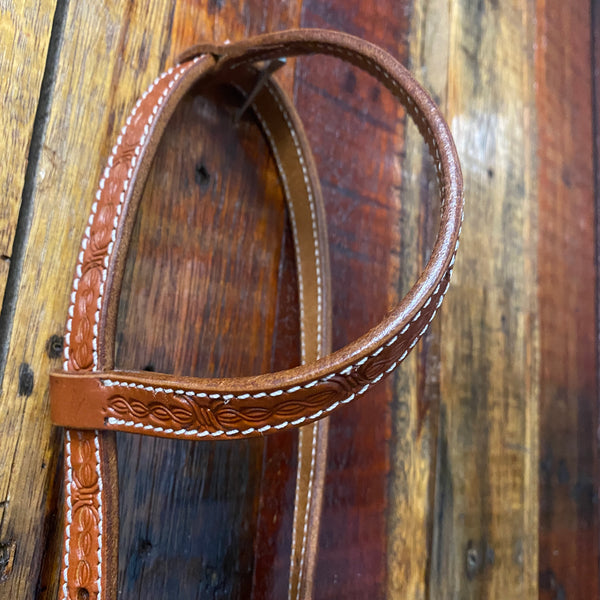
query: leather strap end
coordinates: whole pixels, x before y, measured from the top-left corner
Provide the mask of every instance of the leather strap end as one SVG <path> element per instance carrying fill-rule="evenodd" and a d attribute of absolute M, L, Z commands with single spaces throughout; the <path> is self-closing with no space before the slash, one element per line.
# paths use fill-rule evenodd
<path fill-rule="evenodd" d="M 218 60 L 222 56 L 227 52 L 227 45 L 204 42 L 203 43 L 197 44 L 178 55 L 175 60 L 175 64 L 179 65 L 202 55 L 210 54 Z"/>
<path fill-rule="evenodd" d="M 49 391 L 52 422 L 56 425 L 75 429 L 104 429 L 104 421 L 102 405 L 102 395 L 100 391 L 100 384 L 97 380 L 91 379 L 87 380 L 84 388 L 83 385 L 78 393 L 74 393 L 75 389 L 67 373 L 57 372 L 50 374 L 50 380 Z"/>

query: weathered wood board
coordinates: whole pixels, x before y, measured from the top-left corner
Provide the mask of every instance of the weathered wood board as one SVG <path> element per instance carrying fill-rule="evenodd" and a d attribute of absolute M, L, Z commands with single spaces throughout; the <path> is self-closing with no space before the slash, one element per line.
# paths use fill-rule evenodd
<path fill-rule="evenodd" d="M 108 150 L 137 96 L 183 49 L 203 38 L 219 41 L 290 27 L 332 27 L 375 41 L 409 66 L 438 102 L 455 135 L 466 181 L 467 213 L 452 288 L 431 331 L 394 377 L 332 419 L 315 598 L 592 598 L 598 596 L 597 427 L 593 119 L 592 25 L 590 2 L 561 3 L 557 0 L 411 0 L 349 3 L 338 0 L 167 1 L 61 2 L 0 4 L 0 91 L 6 107 L 0 118 L 5 140 L 0 171 L 5 194 L 0 213 L 0 289 L 5 295 L 0 321 L 0 348 L 6 348 L 0 404 L 0 598 L 56 598 L 60 557 L 62 433 L 49 424 L 47 372 L 60 366 L 60 346 L 73 268 L 90 206 Z M 203 375 L 244 375 L 298 364 L 298 317 L 293 250 L 281 191 L 272 158 L 251 113 L 236 128 L 231 118 L 239 99 L 231 90 L 196 90 L 183 101 L 163 139 L 145 191 L 129 257 L 119 317 L 117 363 L 121 367 Z M 123 435 L 119 437 L 121 535 L 118 585 L 121 598 L 285 598 L 295 477 L 295 433 L 229 443 L 181 443 Z M 393 97 L 367 76 L 335 59 L 314 57 L 292 61 L 276 76 L 294 97 L 315 153 L 326 202 L 333 274 L 334 342 L 336 349 L 369 329 L 410 288 L 427 258 L 436 232 L 437 197 L 432 165 L 417 131 Z"/>
<path fill-rule="evenodd" d="M 53 75 L 52 66 L 57 45 L 49 43 L 57 4 L 56 0 L 28 1 L 18 3 L 4 2 L 0 5 L 0 97 L 2 104 L 0 115 L 0 131 L 3 137 L 2 200 L 0 207 L 0 294 L 4 294 L 11 258 L 17 263 L 13 269 L 19 269 L 22 248 L 13 248 L 19 213 L 23 212 L 21 228 L 26 228 L 29 215 L 28 208 L 31 204 L 35 166 L 39 158 L 45 115 L 49 105 L 48 91 Z M 59 18 L 62 10 L 59 6 L 58 11 Z M 45 76 L 46 84 L 41 86 Z M 29 159 L 32 163 L 28 171 Z M 0 343 L 5 346 L 5 339 Z M 17 256 L 13 257 L 16 249 Z"/>
<path fill-rule="evenodd" d="M 575 3 L 570 6 L 538 1 L 536 76 L 537 81 L 539 214 L 538 225 L 538 282 L 540 333 L 540 559 L 540 598 L 594 598 L 599 596 L 598 577 L 599 542 L 598 537 L 598 407 L 597 366 L 595 229 L 593 139 L 592 121 L 599 119 L 598 106 L 592 107 L 592 89 L 590 7 L 587 3 Z"/>

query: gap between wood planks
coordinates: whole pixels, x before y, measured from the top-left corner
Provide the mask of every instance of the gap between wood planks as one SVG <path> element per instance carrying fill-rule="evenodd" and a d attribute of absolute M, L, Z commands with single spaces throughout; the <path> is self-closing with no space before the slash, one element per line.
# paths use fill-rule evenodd
<path fill-rule="evenodd" d="M 600 109 L 600 4 L 592 0 L 590 9 L 591 45 L 592 97 L 593 120 L 592 124 L 593 146 L 594 186 L 595 221 L 594 228 L 596 240 L 595 257 L 596 277 L 596 339 L 600 341 L 600 229 Z M 600 344 L 596 343 L 596 364 L 600 366 Z M 600 390 L 600 368 L 597 372 L 598 389 Z"/>
<path fill-rule="evenodd" d="M 34 212 L 34 196 L 37 169 L 45 136 L 59 57 L 64 32 L 69 0 L 57 0 L 52 25 L 47 54 L 38 103 L 34 120 L 18 217 L 11 255 L 8 259 L 10 263 L 5 291 L 0 312 L 0 392 L 1 394 L 8 352 L 11 338 L 12 328 L 29 234 Z"/>

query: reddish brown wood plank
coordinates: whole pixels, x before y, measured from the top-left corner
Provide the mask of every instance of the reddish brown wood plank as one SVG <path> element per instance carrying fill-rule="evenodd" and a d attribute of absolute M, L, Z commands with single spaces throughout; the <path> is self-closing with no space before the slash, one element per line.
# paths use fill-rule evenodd
<path fill-rule="evenodd" d="M 236 129 L 231 118 L 240 98 L 217 93 L 208 100 L 193 96 L 182 102 L 162 142 L 141 206 L 134 249 L 130 254 L 120 317 L 118 366 L 137 369 L 148 365 L 161 372 L 211 376 L 249 375 L 270 370 L 272 353 L 269 333 L 274 328 L 284 208 L 281 191 L 264 141 L 256 125 L 247 119 Z M 218 591 L 228 597 L 248 597 L 252 576 L 252 550 L 255 531 L 257 493 L 262 462 L 262 441 L 258 439 L 230 443 L 174 442 L 126 435 L 119 438 L 121 516 L 120 585 L 126 597 L 214 595 Z"/>
<path fill-rule="evenodd" d="M 401 216 L 400 183 L 397 153 L 402 149 L 404 110 L 378 82 L 338 59 L 316 57 L 298 61 L 296 101 L 314 148 L 327 208 L 333 279 L 333 342 L 336 349 L 367 331 L 379 321 L 397 297 L 398 254 Z M 315 594 L 316 598 L 381 598 L 386 596 L 387 574 L 387 521 L 392 385 L 389 381 L 343 411 L 331 416 L 330 441 Z M 304 0 L 302 25 L 306 27 L 330 27 L 361 36 L 382 46 L 402 61 L 406 60 L 408 23 L 406 2 L 353 3 L 351 11 L 345 2 Z"/>
<path fill-rule="evenodd" d="M 598 461 L 596 444 L 597 410 L 595 284 L 594 250 L 595 246 L 592 143 L 590 6 L 588 2 L 565 3 L 539 0 L 537 4 L 537 43 L 536 66 L 539 143 L 539 243 L 538 248 L 541 351 L 540 450 L 540 598 L 598 598 L 598 524 L 597 511 Z"/>
<path fill-rule="evenodd" d="M 292 430 L 265 438 L 263 461 L 263 470 L 259 496 L 258 518 L 254 548 L 253 598 L 286 598 L 288 589 L 294 506 L 295 474 L 297 462 L 298 434 Z M 273 337 L 273 369 L 282 369 L 300 363 L 299 340 L 298 334 L 299 322 L 296 273 L 291 232 L 289 223 L 284 232 L 284 249 L 281 262 L 276 324 Z"/>

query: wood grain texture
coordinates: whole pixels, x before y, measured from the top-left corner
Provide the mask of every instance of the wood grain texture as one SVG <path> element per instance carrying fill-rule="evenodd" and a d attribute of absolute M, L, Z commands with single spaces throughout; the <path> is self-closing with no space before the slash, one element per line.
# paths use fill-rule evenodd
<path fill-rule="evenodd" d="M 535 291 L 537 195 L 534 166 L 536 149 L 533 80 L 534 6 L 532 2 L 422 2 L 414 25 L 415 36 L 412 68 L 434 94 L 450 123 L 462 161 L 467 201 L 460 256 L 441 321 L 439 384 L 440 405 L 437 432 L 437 456 L 428 593 L 430 598 L 532 598 L 537 592 L 537 455 L 538 343 L 537 300 Z M 435 57 L 447 56 L 447 65 L 439 64 Z"/>
<path fill-rule="evenodd" d="M 377 42 L 407 64 L 439 103 L 456 138 L 466 180 L 466 219 L 454 279 L 443 310 L 426 338 L 392 379 L 333 418 L 315 598 L 330 598 L 583 598 L 598 596 L 597 409 L 592 122 L 590 3 L 553 0 L 419 0 L 385 1 L 299 0 L 102 2 L 89 0 L 65 4 L 66 16 L 37 164 L 31 166 L 32 225 L 21 274 L 0 405 L 0 598 L 56 598 L 60 555 L 61 431 L 50 427 L 46 396 L 48 370 L 61 366 L 58 354 L 78 246 L 104 161 L 127 113 L 143 89 L 183 49 L 201 39 L 220 41 L 300 25 L 338 28 Z M 236 130 L 230 120 L 236 96 L 223 90 L 200 95 L 198 89 L 183 101 L 161 146 L 143 197 L 121 305 L 117 359 L 120 366 L 210 375 L 249 374 L 298 364 L 298 317 L 293 249 L 273 160 L 250 114 Z M 231 443 L 185 443 L 120 436 L 121 528 L 120 576 L 121 598 L 279 598 L 286 597 L 295 472 L 296 433 Z M 368 330 L 410 286 L 427 257 L 435 231 L 437 203 L 430 162 L 418 134 L 394 99 L 370 78 L 334 59 L 305 58 L 290 62 L 277 78 L 293 93 L 316 156 L 328 212 L 333 280 L 335 348 Z M 2 170 L 6 201 L 0 209 L 0 290 L 15 229 L 55 2 L 3 4 L 0 12 L 2 127 L 7 132 Z"/>
<path fill-rule="evenodd" d="M 0 166 L 0 183 L 2 191 L 2 201 L 0 205 L 0 297 L 3 297 L 13 248 L 13 244 L 23 192 L 36 110 L 40 102 L 41 87 L 45 69 L 53 18 L 57 4 L 56 0 L 28 0 L 24 2 L 1 2 L 0 7 L 0 100 L 2 107 L 0 114 L 0 129 L 3 137 L 2 160 Z"/>
<path fill-rule="evenodd" d="M 232 125 L 233 99 L 229 98 L 229 111 L 202 108 L 201 98 L 181 119 L 164 153 L 155 165 L 163 180 L 152 179 L 148 185 L 148 204 L 142 203 L 140 244 L 131 257 L 131 301 L 122 305 L 124 345 L 119 352 L 125 366 L 153 365 L 157 370 L 201 375 L 228 376 L 258 373 L 297 364 L 298 323 L 294 316 L 295 301 L 277 310 L 278 278 L 295 281 L 295 269 L 280 270 L 285 218 L 281 190 L 266 148 L 255 124 L 245 122 L 238 133 Z M 251 440 L 230 444 L 183 444 L 174 450 L 172 444 L 121 437 L 121 474 L 132 484 L 121 492 L 121 513 L 124 524 L 120 558 L 120 580 L 125 598 L 177 592 L 183 597 L 250 597 L 256 560 L 253 550 L 258 520 L 266 510 L 259 502 L 261 480 L 272 472 L 267 462 L 263 468 L 263 441 Z M 216 40 L 240 38 L 263 30 L 263 9 L 277 17 L 277 29 L 296 24 L 280 9 L 285 5 L 248 7 L 243 11 L 231 5 L 213 5 L 207 12 L 197 5 L 180 3 L 174 14 L 172 43 L 185 47 L 195 42 L 204 27 L 186 28 L 189 23 L 214 23 L 214 32 L 207 31 L 202 37 Z M 275 320 L 291 319 L 295 325 L 276 355 L 272 349 Z M 171 216 L 180 215 L 170 228 L 156 239 L 157 224 Z M 180 293 L 165 293 L 159 273 L 167 273 Z M 287 578 L 289 543 L 280 548 L 281 573 Z M 137 500 L 143 494 L 145 505 L 161 504 L 160 512 L 140 512 Z M 286 454 L 286 475 L 293 482 L 293 453 Z M 140 468 L 154 477 L 151 487 L 135 473 Z M 173 171 L 182 173 L 179 189 L 171 184 Z M 170 336 L 156 330 L 155 319 L 163 321 Z M 190 187 L 205 186 L 203 195 L 190 194 Z M 164 528 L 164 514 L 171 515 L 171 527 Z M 198 123 L 198 130 L 191 131 L 186 121 Z M 172 198 L 178 198 L 178 209 L 173 215 Z M 211 104 L 222 104 L 224 99 L 216 97 Z M 148 310 L 140 311 L 140 301 Z"/>
<path fill-rule="evenodd" d="M 598 467 L 597 440 L 598 414 L 596 311 L 594 296 L 596 283 L 593 140 L 592 83 L 590 25 L 590 3 L 581 2 L 567 8 L 559 3 L 538 1 L 536 72 L 539 133 L 539 238 L 538 249 L 541 347 L 540 448 L 540 598 L 598 598 Z"/>
<path fill-rule="evenodd" d="M 232 119 L 241 98 L 231 92 L 206 98 L 189 96 L 178 109 L 161 144 L 142 203 L 121 304 L 117 363 L 119 367 L 137 369 L 149 365 L 157 371 L 202 376 L 239 376 L 271 371 L 272 333 L 277 312 L 277 286 L 285 212 L 282 194 L 267 148 L 256 124 L 246 118 L 236 129 Z M 187 598 L 220 597 L 250 597 L 263 442 L 260 438 L 230 443 L 179 442 L 125 435 L 119 437 L 121 529 L 120 548 L 120 589 L 127 598 L 175 595 Z"/>
<path fill-rule="evenodd" d="M 0 539 L 16 540 L 16 556 L 10 577 L 2 584 L 1 597 L 12 598 L 34 597 L 36 591 L 50 598 L 56 597 L 59 553 L 56 543 L 60 537 L 53 533 L 61 518 L 56 512 L 60 467 L 57 463 L 60 433 L 51 429 L 46 402 L 47 374 L 50 368 L 58 368 L 61 360 L 48 358 L 46 344 L 52 334 L 62 335 L 73 270 L 80 240 L 105 157 L 125 116 L 136 98 L 166 62 L 168 30 L 172 21 L 172 3 L 113 3 L 109 6 L 98 3 L 70 3 L 65 28 L 68 33 L 63 40 L 43 150 L 37 169 L 33 221 L 19 289 L 11 343 L 3 386 L 3 407 L 6 411 L 0 423 L 0 454 L 10 469 L 2 469 L 0 483 L 3 511 Z M 20 386 L 23 364 L 31 375 L 33 386 Z M 39 578 L 41 560 L 44 549 L 47 562 L 44 573 L 49 579 Z"/>
<path fill-rule="evenodd" d="M 373 79 L 350 65 L 326 56 L 300 60 L 297 69 L 296 101 L 313 146 L 325 197 L 328 221 L 333 282 L 333 346 L 339 348 L 375 325 L 398 299 L 397 276 L 401 263 L 414 264 L 409 253 L 398 252 L 401 237 L 418 225 L 417 220 L 403 222 L 400 173 L 398 155 L 402 150 L 404 110 L 394 98 Z M 393 392 L 390 381 L 365 395 L 364 399 L 331 416 L 329 453 L 315 591 L 315 598 L 381 598 L 386 597 L 388 484 L 390 473 L 390 453 Z M 356 3 L 351 11 L 345 2 L 304 0 L 301 24 L 306 27 L 329 27 L 343 30 L 375 42 L 402 60 L 406 60 L 408 23 L 406 2 Z"/>
<path fill-rule="evenodd" d="M 437 424 L 439 403 L 440 337 L 443 312 L 433 321 L 427 335 L 410 356 L 408 366 L 394 374 L 392 414 L 391 465 L 387 527 L 388 598 L 427 598 L 432 529 L 433 485 L 435 481 Z M 398 296 L 406 292 L 421 272 L 429 256 L 439 220 L 439 190 L 436 184 L 435 169 L 421 135 L 412 121 L 406 116 L 404 143 L 397 157 L 401 176 L 401 185 L 398 191 L 402 200 L 400 250 L 400 259 L 396 267 L 395 277 Z M 421 81 L 439 103 L 440 98 L 432 84 L 444 88 L 437 76 L 447 73 L 440 60 L 444 53 L 430 53 L 431 31 L 435 31 L 437 44 L 444 44 L 444 28 L 448 16 L 441 6 L 431 7 L 417 1 L 412 3 L 407 66 L 414 67 L 426 63 L 433 76 Z"/>

